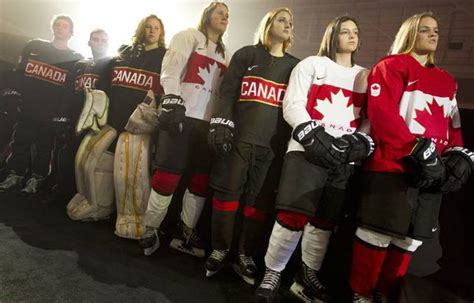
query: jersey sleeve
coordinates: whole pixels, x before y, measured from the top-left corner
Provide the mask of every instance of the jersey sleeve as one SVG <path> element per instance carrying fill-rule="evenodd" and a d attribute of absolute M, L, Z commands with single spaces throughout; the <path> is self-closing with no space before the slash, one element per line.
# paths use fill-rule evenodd
<path fill-rule="evenodd" d="M 403 63 L 392 58 L 387 58 L 375 65 L 368 77 L 368 85 L 369 89 L 367 103 L 367 114 L 371 127 L 371 133 L 377 146 L 384 146 L 391 151 L 395 158 L 401 159 L 410 153 L 416 141 L 415 137 L 410 131 L 403 118 L 399 113 L 399 104 L 403 94 L 405 86 L 405 79 L 406 68 Z"/>
<path fill-rule="evenodd" d="M 306 108 L 308 93 L 313 81 L 315 73 L 315 69 L 310 58 L 305 59 L 296 65 L 291 74 L 283 102 L 283 117 L 293 129 L 300 124 L 312 120 Z"/>
<path fill-rule="evenodd" d="M 218 116 L 224 118 L 232 119 L 234 103 L 240 98 L 242 80 L 249 65 L 249 57 L 251 54 L 245 49 L 241 49 L 233 55 L 220 87 L 219 97 L 219 101 L 216 105 L 214 116 Z"/>
<path fill-rule="evenodd" d="M 160 81 L 165 94 L 170 94 L 181 95 L 181 79 L 186 70 L 187 63 L 195 47 L 194 38 L 191 32 L 187 31 L 183 31 L 175 35 L 170 42 L 169 48 L 163 59 Z"/>

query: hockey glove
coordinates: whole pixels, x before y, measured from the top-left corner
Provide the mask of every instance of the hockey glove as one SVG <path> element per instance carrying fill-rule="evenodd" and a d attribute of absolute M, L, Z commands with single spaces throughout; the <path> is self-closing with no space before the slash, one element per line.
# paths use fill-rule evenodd
<path fill-rule="evenodd" d="M 415 163 L 417 167 L 417 171 L 415 173 L 413 182 L 415 187 L 422 188 L 436 187 L 440 186 L 443 182 L 445 174 L 445 169 L 436 149 L 435 143 L 429 138 L 424 138 L 418 137 L 417 142 L 413 148 L 410 157 Z"/>
<path fill-rule="evenodd" d="M 468 180 L 471 173 L 474 167 L 474 153 L 468 149 L 461 147 L 451 147 L 446 150 L 443 155 L 443 161 L 446 168 L 446 180 L 442 186 L 441 189 L 442 192 L 450 192 L 459 190 Z"/>
<path fill-rule="evenodd" d="M 53 125 L 53 129 L 55 133 L 56 136 L 59 137 L 65 138 L 71 130 L 71 126 L 70 119 L 69 119 L 65 117 L 54 117 L 52 120 Z"/>
<path fill-rule="evenodd" d="M 185 117 L 185 108 L 183 99 L 179 96 L 172 94 L 166 94 L 161 99 L 161 112 L 158 118 L 158 125 L 161 130 L 173 132 L 178 133 L 182 133 L 184 125 Z"/>
<path fill-rule="evenodd" d="M 233 138 L 234 122 L 228 119 L 216 117 L 212 117 L 210 121 L 210 127 L 208 137 L 208 143 L 211 150 L 215 153 L 221 156 L 225 156 L 232 150 Z"/>
<path fill-rule="evenodd" d="M 316 165 L 331 169 L 332 169 L 342 164 L 344 159 L 347 146 L 340 146 L 333 144 L 335 139 L 335 138 L 327 133 L 323 127 L 319 125 L 316 121 L 312 120 L 301 124 L 296 127 L 293 132 L 293 139 L 302 144 L 305 150 L 305 156 L 308 161 Z"/>
<path fill-rule="evenodd" d="M 346 150 L 346 158 L 343 162 L 348 163 L 365 159 L 372 154 L 375 148 L 375 144 L 370 136 L 361 132 L 357 132 L 353 134 L 347 134 L 334 140 L 334 145 L 338 146 L 342 150 Z"/>

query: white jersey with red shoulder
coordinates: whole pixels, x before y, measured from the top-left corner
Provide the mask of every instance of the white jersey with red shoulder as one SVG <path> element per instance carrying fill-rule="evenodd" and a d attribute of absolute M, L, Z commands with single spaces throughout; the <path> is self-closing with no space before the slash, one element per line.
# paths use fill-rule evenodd
<path fill-rule="evenodd" d="M 367 91 L 367 78 L 368 70 L 360 66 L 345 67 L 336 63 L 326 56 L 310 56 L 296 65 L 291 74 L 288 86 L 283 103 L 283 116 L 293 129 L 300 124 L 312 120 L 317 120 L 330 135 L 337 137 L 355 132 L 362 122 L 364 115 L 364 109 L 366 105 Z M 304 151 L 303 146 L 294 140 L 290 139 L 288 151 Z"/>
<path fill-rule="evenodd" d="M 202 120 L 209 121 L 213 112 L 213 108 L 218 98 L 219 87 L 224 73 L 228 64 L 228 54 L 224 56 L 216 51 L 217 44 L 207 39 L 203 33 L 195 29 L 189 29 L 178 33 L 173 37 L 163 61 L 161 77 L 161 81 L 165 94 L 174 94 L 179 95 L 183 98 L 186 109 L 186 116 Z"/>
<path fill-rule="evenodd" d="M 436 66 L 426 67 L 422 65 L 414 58 L 407 54 L 400 54 L 386 57 L 379 61 L 373 68 L 368 78 L 369 91 L 368 100 L 368 117 L 371 124 L 371 135 L 377 147 L 372 157 L 367 160 L 366 167 L 370 170 L 396 172 L 404 172 L 410 170 L 403 158 L 409 155 L 416 142 L 416 137 L 432 138 L 435 143 L 440 154 L 448 147 L 455 146 L 463 146 L 460 119 L 456 98 L 457 85 L 453 77 L 447 72 Z"/>

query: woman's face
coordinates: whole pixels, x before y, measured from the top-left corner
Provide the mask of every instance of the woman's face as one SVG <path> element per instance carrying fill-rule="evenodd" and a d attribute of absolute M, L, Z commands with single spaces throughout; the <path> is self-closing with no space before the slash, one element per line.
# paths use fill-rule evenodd
<path fill-rule="evenodd" d="M 338 40 L 338 48 L 337 53 L 351 53 L 357 50 L 359 42 L 358 29 L 356 24 L 353 21 L 349 20 L 348 21 L 342 22 L 341 25 Z"/>
<path fill-rule="evenodd" d="M 144 42 L 146 45 L 150 45 L 155 44 L 159 41 L 159 39 L 161 32 L 161 26 L 160 22 L 156 19 L 155 18 L 151 18 L 146 21 L 145 26 Z"/>
<path fill-rule="evenodd" d="M 289 39 L 292 33 L 293 27 L 293 21 L 291 15 L 285 11 L 281 11 L 276 15 L 269 31 L 270 37 L 273 41 L 279 41 L 283 42 Z"/>
<path fill-rule="evenodd" d="M 218 4 L 213 11 L 210 16 L 210 21 L 208 26 L 208 30 L 209 29 L 217 33 L 222 34 L 227 30 L 229 15 L 228 10 L 226 6 L 222 4 Z"/>
<path fill-rule="evenodd" d="M 438 31 L 438 26 L 437 22 L 434 18 L 430 17 L 423 17 L 420 21 L 419 27 L 415 42 L 415 47 L 414 51 L 418 54 L 427 54 L 435 52 L 436 50 L 439 36 Z"/>

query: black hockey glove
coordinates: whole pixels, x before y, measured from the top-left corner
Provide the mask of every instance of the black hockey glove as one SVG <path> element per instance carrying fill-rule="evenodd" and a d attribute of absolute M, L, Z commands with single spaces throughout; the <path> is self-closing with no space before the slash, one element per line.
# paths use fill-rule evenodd
<path fill-rule="evenodd" d="M 415 163 L 417 167 L 417 171 L 415 172 L 413 182 L 415 187 L 421 188 L 438 187 L 443 183 L 445 174 L 445 169 L 436 149 L 435 143 L 429 138 L 424 138 L 418 137 L 417 142 L 413 148 L 410 157 Z"/>
<path fill-rule="evenodd" d="M 316 121 L 312 120 L 301 124 L 296 127 L 293 132 L 293 139 L 302 144 L 305 149 L 305 156 L 308 161 L 316 165 L 331 169 L 332 169 L 342 164 L 345 158 L 346 146 L 339 146 L 334 144 L 335 138 L 327 133 L 323 127 L 319 125 Z"/>
<path fill-rule="evenodd" d="M 15 121 L 21 111 L 22 97 L 21 93 L 13 89 L 6 88 L 0 92 L 0 112 L 5 115 L 6 115 L 13 121 Z"/>
<path fill-rule="evenodd" d="M 355 132 L 357 133 L 342 135 L 344 136 L 334 139 L 334 145 L 338 146 L 342 150 L 346 150 L 346 158 L 343 162 L 348 163 L 365 159 L 372 154 L 375 148 L 375 144 L 370 136 L 362 132 Z"/>
<path fill-rule="evenodd" d="M 459 190 L 468 180 L 471 173 L 474 168 L 474 153 L 468 149 L 461 147 L 451 147 L 446 150 L 443 155 L 443 161 L 446 168 L 446 179 L 444 183 L 441 188 L 441 192 L 451 192 Z"/>
<path fill-rule="evenodd" d="M 161 112 L 158 118 L 158 125 L 161 130 L 173 132 L 178 133 L 182 133 L 184 125 L 185 117 L 185 108 L 183 99 L 180 96 L 172 94 L 166 94 L 161 99 Z"/>
<path fill-rule="evenodd" d="M 234 122 L 228 119 L 217 117 L 213 117 L 210 121 L 210 127 L 208 137 L 208 143 L 211 150 L 212 151 L 217 154 L 223 156 L 227 155 L 232 149 L 233 139 Z"/>
<path fill-rule="evenodd" d="M 66 138 L 71 131 L 71 124 L 70 119 L 69 119 L 65 117 L 54 117 L 52 120 L 52 126 L 55 133 L 56 137 Z"/>

